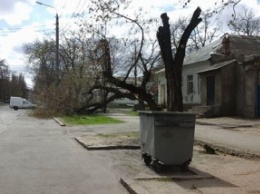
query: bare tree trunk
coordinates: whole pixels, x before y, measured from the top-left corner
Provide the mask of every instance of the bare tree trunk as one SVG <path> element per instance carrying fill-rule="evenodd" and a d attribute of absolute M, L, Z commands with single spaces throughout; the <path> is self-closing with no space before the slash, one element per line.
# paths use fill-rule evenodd
<path fill-rule="evenodd" d="M 198 7 L 194 12 L 191 20 L 189 24 L 182 35 L 181 39 L 174 58 L 172 54 L 170 34 L 169 19 L 166 13 L 162 13 L 161 17 L 163 24 L 159 29 L 157 33 L 157 38 L 159 42 L 161 53 L 165 66 L 165 74 L 167 82 L 167 111 L 183 111 L 183 107 L 182 84 L 182 67 L 185 55 L 186 45 L 191 33 L 202 20 L 203 19 L 199 18 L 201 11 L 202 10 Z"/>

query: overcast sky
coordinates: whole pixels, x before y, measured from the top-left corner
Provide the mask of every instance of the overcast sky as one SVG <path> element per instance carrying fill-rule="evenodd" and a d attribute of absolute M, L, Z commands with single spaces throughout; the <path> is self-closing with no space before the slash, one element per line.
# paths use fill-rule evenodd
<path fill-rule="evenodd" d="M 25 43 L 29 43 L 36 39 L 41 39 L 45 36 L 44 33 L 49 33 L 54 39 L 55 33 L 55 17 L 56 11 L 59 15 L 60 25 L 60 31 L 65 31 L 73 26 L 73 22 L 71 20 L 73 14 L 87 10 L 89 0 L 42 0 L 41 2 L 45 3 L 56 8 L 56 10 L 45 6 L 38 5 L 35 0 L 1 0 L 0 5 L 0 59 L 5 59 L 11 70 L 17 73 L 23 73 L 25 77 L 28 86 L 32 86 L 32 77 L 26 67 L 27 62 L 23 52 L 22 47 Z M 141 7 L 145 7 L 147 9 L 149 16 L 157 17 L 159 18 L 161 13 L 167 12 L 171 20 L 177 19 L 181 16 L 190 16 L 197 6 L 201 7 L 202 11 L 219 5 L 222 0 L 191 0 L 188 6 L 184 8 L 182 7 L 187 0 L 132 0 L 133 4 L 128 11 L 129 13 Z M 242 0 L 240 4 L 246 4 L 255 10 L 260 10 L 259 0 Z M 216 1 L 218 5 L 214 5 Z"/>

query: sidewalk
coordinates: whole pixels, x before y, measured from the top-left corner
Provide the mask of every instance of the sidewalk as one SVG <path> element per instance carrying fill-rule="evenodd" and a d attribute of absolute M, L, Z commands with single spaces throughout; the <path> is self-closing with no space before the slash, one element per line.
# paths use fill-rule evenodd
<path fill-rule="evenodd" d="M 250 157 L 255 157 L 260 158 L 260 119 L 253 120 L 238 118 L 220 117 L 222 118 L 202 119 L 196 119 L 195 134 L 195 142 L 202 144 L 207 144 L 211 146 L 219 151 L 229 153 L 227 154 L 235 155 L 247 158 Z M 109 116 L 125 121 L 125 123 L 113 125 L 84 127 L 78 127 L 78 130 L 82 131 L 86 131 L 100 133 L 134 132 L 134 131 L 139 132 L 139 117 L 135 116 L 130 116 L 120 113 L 116 114 L 109 114 Z"/>
<path fill-rule="evenodd" d="M 260 136 L 259 136 L 252 134 L 248 134 L 241 132 L 237 131 L 233 131 L 229 129 L 222 129 L 215 126 L 211 126 L 201 125 L 197 124 L 195 128 L 195 140 L 200 142 L 204 142 L 211 145 L 217 149 L 221 149 L 220 151 L 229 153 L 229 154 L 248 157 L 256 157 L 260 158 Z"/>
<path fill-rule="evenodd" d="M 253 158 L 254 157 L 260 158 L 260 120 L 252 120 L 232 118 L 198 119 L 195 128 L 195 142 L 201 144 L 207 144 L 217 150 L 228 154 L 215 154 L 217 155 L 206 154 L 201 146 L 194 146 L 193 157 L 190 169 L 186 174 L 180 173 L 178 169 L 167 169 L 165 173 L 155 173 L 151 166 L 146 166 L 140 158 L 141 154 L 140 149 L 130 150 L 127 146 L 123 149 L 107 151 L 107 149 L 116 149 L 116 146 L 107 146 L 102 143 L 106 141 L 100 141 L 100 132 L 105 139 L 114 137 L 114 134 L 127 133 L 127 136 L 132 133 L 138 134 L 139 130 L 139 117 L 129 116 L 122 114 L 110 114 L 111 117 L 117 118 L 125 121 L 125 123 L 114 125 L 107 125 L 103 128 L 99 126 L 91 126 L 91 129 L 86 135 L 81 138 L 76 138 L 82 145 L 89 149 L 88 145 L 94 144 L 101 145 L 101 147 L 90 146 L 90 150 L 98 148 L 100 154 L 105 161 L 110 162 L 113 169 L 118 174 L 121 184 L 128 190 L 130 194 L 156 194 L 160 193 L 167 194 L 177 193 L 184 194 L 195 194 L 199 193 L 216 194 L 228 193 L 231 194 L 260 193 L 259 181 L 260 169 L 259 160 L 246 160 L 242 158 L 229 156 L 229 154 Z M 88 131 L 90 128 L 86 127 L 82 127 L 79 131 L 83 130 Z M 133 140 L 130 145 L 133 146 Z M 115 144 L 115 140 L 111 141 Z M 121 142 L 125 143 L 125 139 Z M 109 138 L 109 133 L 112 133 Z M 99 139 L 97 142 L 95 138 Z M 102 152 L 102 145 L 104 150 Z M 118 139 L 117 135 L 115 139 Z"/>
<path fill-rule="evenodd" d="M 196 119 L 195 134 L 195 140 L 198 142 L 205 143 L 213 146 L 220 151 L 225 152 L 229 154 L 245 157 L 255 156 L 260 158 L 260 119 L 247 119 L 239 118 L 223 117 L 218 118 L 209 118 L 211 119 L 204 118 Z M 124 130 L 131 129 L 135 128 L 138 132 L 140 127 L 139 124 L 139 117 L 128 116 L 121 114 L 111 114 L 110 116 L 124 120 L 126 122 L 124 125 Z"/>
<path fill-rule="evenodd" d="M 236 152 L 240 156 L 249 156 L 251 155 L 260 158 L 260 120 L 257 119 L 253 120 L 238 118 L 234 118 L 222 117 L 224 118 L 202 119 L 197 119 L 195 129 L 195 140 L 205 142 L 209 144 L 214 145 L 217 147 L 221 147 L 227 151 L 232 154 L 232 150 L 235 155 Z"/>

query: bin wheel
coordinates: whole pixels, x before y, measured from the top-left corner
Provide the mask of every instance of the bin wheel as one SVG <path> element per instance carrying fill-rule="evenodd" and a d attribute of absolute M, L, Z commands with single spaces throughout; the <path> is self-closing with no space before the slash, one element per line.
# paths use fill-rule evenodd
<path fill-rule="evenodd" d="M 155 171 L 155 172 L 159 173 L 163 171 L 163 164 L 159 163 L 158 161 L 154 161 L 152 165 L 152 166 Z"/>
<path fill-rule="evenodd" d="M 180 168 L 182 172 L 187 172 L 189 170 L 189 166 L 190 162 L 186 162 L 182 164 L 181 163 Z"/>
<path fill-rule="evenodd" d="M 151 156 L 150 156 L 146 154 L 143 155 L 144 163 L 147 165 L 151 165 L 149 164 L 153 161 L 152 160 Z"/>

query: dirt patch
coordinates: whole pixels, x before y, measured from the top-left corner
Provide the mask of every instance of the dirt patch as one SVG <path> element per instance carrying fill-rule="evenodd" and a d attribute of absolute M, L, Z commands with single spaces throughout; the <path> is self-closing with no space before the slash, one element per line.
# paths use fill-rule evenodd
<path fill-rule="evenodd" d="M 77 139 L 83 143 L 84 143 L 87 148 L 92 148 L 97 147 L 95 148 L 105 147 L 107 148 L 111 146 L 121 146 L 119 147 L 128 146 L 134 146 L 139 147 L 140 143 L 140 133 L 138 132 L 123 132 L 119 133 L 106 133 L 92 134 L 79 137 Z"/>

